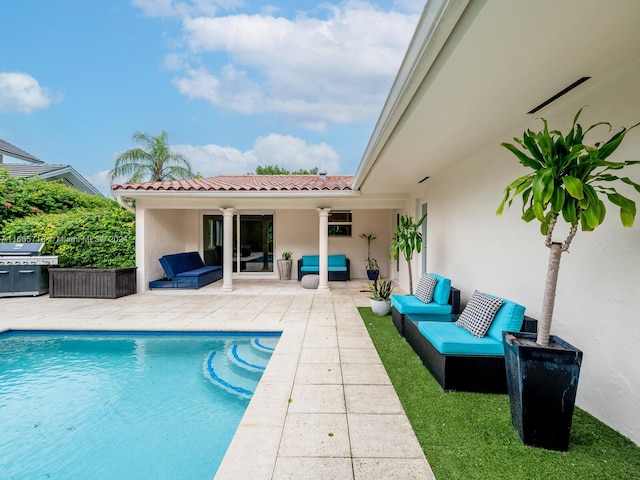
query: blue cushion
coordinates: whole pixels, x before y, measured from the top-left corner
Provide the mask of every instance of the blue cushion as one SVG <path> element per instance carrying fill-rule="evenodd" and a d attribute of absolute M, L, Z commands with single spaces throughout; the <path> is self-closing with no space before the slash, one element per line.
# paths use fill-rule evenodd
<path fill-rule="evenodd" d="M 514 302 L 505 299 L 503 304 L 497 312 L 491 325 L 487 333 L 488 336 L 502 342 L 502 331 L 520 331 L 524 318 L 525 307 Z"/>
<path fill-rule="evenodd" d="M 319 266 L 317 265 L 313 265 L 311 266 L 304 266 L 300 267 L 300 271 L 305 272 L 318 272 L 319 270 Z"/>
<path fill-rule="evenodd" d="M 213 271 L 221 270 L 221 266 L 205 266 L 203 267 L 183 272 L 177 275 L 177 277 L 195 277 L 202 276 L 210 272 L 215 272 Z"/>
<path fill-rule="evenodd" d="M 391 295 L 391 304 L 398 312 L 405 315 L 412 314 L 433 314 L 450 315 L 452 311 L 452 306 L 448 304 L 443 305 L 433 302 L 426 304 L 413 295 Z"/>
<path fill-rule="evenodd" d="M 319 266 L 319 256 L 317 255 L 303 255 L 302 258 L 302 265 L 305 266 Z"/>
<path fill-rule="evenodd" d="M 504 349 L 501 340 L 499 341 L 492 337 L 488 336 L 481 338 L 477 338 L 467 331 L 449 322 L 438 322 L 429 321 L 418 323 L 418 330 L 441 354 L 474 355 L 504 356 Z"/>
<path fill-rule="evenodd" d="M 430 273 L 428 274 L 436 278 L 437 282 L 433 295 L 433 301 L 439 304 L 443 305 L 448 304 L 450 295 L 451 285 L 451 280 L 434 273 Z"/>
<path fill-rule="evenodd" d="M 346 269 L 346 255 L 329 255 L 328 258 L 328 266 L 345 267 L 345 271 Z"/>

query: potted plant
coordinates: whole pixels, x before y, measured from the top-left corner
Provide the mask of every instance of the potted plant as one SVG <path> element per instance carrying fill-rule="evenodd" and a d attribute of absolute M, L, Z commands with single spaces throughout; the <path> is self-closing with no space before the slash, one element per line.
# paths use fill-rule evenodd
<path fill-rule="evenodd" d="M 505 204 L 511 205 L 516 197 L 521 196 L 523 203 L 522 219 L 527 222 L 535 220 L 540 221 L 540 230 L 550 251 L 542 309 L 537 335 L 504 331 L 503 338 L 513 425 L 524 444 L 554 450 L 567 451 L 582 357 L 582 352 L 556 336 L 550 335 L 561 254 L 568 250 L 579 226 L 584 231 L 592 231 L 603 222 L 606 212 L 602 198 L 606 197 L 620 209 L 620 216 L 623 226 L 632 227 L 636 211 L 635 202 L 617 192 L 611 182 L 619 181 L 632 186 L 640 193 L 640 185 L 625 177 L 620 177 L 611 173 L 640 162 L 636 161 L 623 161 L 611 162 L 606 159 L 619 147 L 627 132 L 640 124 L 622 129 L 605 142 L 585 145 L 584 136 L 596 126 L 611 124 L 604 122 L 596 123 L 585 130 L 577 123 L 582 109 L 574 117 L 572 127 L 566 135 L 556 130 L 549 131 L 546 119 L 542 119 L 543 129 L 539 132 L 525 131 L 522 139 L 515 138 L 515 144 L 505 143 L 501 144 L 514 154 L 522 165 L 533 171 L 516 179 L 506 187 L 504 197 L 497 211 L 498 215 L 502 214 Z M 553 232 L 560 219 L 568 224 L 569 232 L 563 242 L 554 241 Z"/>
<path fill-rule="evenodd" d="M 291 276 L 292 268 L 292 252 L 288 251 L 282 252 L 282 258 L 277 260 L 279 275 L 280 280 L 290 280 Z"/>
<path fill-rule="evenodd" d="M 376 280 L 369 283 L 369 289 L 371 293 L 370 303 L 373 313 L 378 316 L 384 316 L 388 314 L 390 310 L 390 299 L 393 288 L 391 280 Z"/>
<path fill-rule="evenodd" d="M 401 251 L 407 263 L 409 279 L 409 293 L 413 295 L 413 287 L 411 263 L 414 251 L 420 254 L 422 246 L 422 235 L 419 229 L 426 217 L 426 214 L 416 223 L 410 215 L 404 215 L 400 217 L 400 222 L 393 236 L 392 241 L 390 254 L 393 259 L 397 260 Z"/>
<path fill-rule="evenodd" d="M 361 233 L 358 237 L 365 239 L 367 242 L 367 258 L 366 262 L 367 276 L 370 281 L 374 281 L 378 278 L 379 274 L 379 267 L 376 259 L 371 257 L 371 251 L 370 253 L 371 246 L 371 242 L 377 237 L 372 234 Z"/>

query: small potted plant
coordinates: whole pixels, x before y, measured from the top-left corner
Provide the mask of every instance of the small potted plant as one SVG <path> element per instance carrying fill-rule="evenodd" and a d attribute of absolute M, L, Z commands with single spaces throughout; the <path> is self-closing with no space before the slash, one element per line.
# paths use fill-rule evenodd
<path fill-rule="evenodd" d="M 277 260 L 279 275 L 280 280 L 290 280 L 291 276 L 292 268 L 292 252 L 288 251 L 282 252 L 282 258 Z"/>
<path fill-rule="evenodd" d="M 370 303 L 373 313 L 378 316 L 384 316 L 388 314 L 390 310 L 390 299 L 393 287 L 391 280 L 376 280 L 369 283 L 369 289 L 371 294 Z"/>
<path fill-rule="evenodd" d="M 364 239 L 367 241 L 367 258 L 366 262 L 367 276 L 370 281 L 376 281 L 379 275 L 379 267 L 376 259 L 371 257 L 371 243 L 376 237 L 374 234 L 363 233 L 358 236 Z"/>

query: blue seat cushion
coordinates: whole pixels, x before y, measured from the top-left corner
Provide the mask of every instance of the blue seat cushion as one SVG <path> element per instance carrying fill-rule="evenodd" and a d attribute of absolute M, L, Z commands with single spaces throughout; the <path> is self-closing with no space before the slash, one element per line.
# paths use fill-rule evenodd
<path fill-rule="evenodd" d="M 433 273 L 429 273 L 430 276 L 436 278 L 437 282 L 433 294 L 433 301 L 441 305 L 445 305 L 448 304 L 450 295 L 451 287 L 451 280 L 447 278 L 437 274 Z"/>
<path fill-rule="evenodd" d="M 203 267 L 183 272 L 177 275 L 177 277 L 195 277 L 202 276 L 210 272 L 212 272 L 223 269 L 219 266 L 205 266 Z"/>
<path fill-rule="evenodd" d="M 318 272 L 319 270 L 319 266 L 317 265 L 312 265 L 310 266 L 302 266 L 300 269 L 300 271 L 305 272 Z"/>
<path fill-rule="evenodd" d="M 423 336 L 441 353 L 445 355 L 449 354 L 458 355 L 473 355 L 504 356 L 504 349 L 501 340 L 499 341 L 492 337 L 488 336 L 481 338 L 477 338 L 467 331 L 449 322 L 440 322 L 427 321 L 423 322 L 418 322 L 418 329 Z"/>
<path fill-rule="evenodd" d="M 525 307 L 509 300 L 504 299 L 504 302 L 496 314 L 492 323 L 486 335 L 498 341 L 502 342 L 502 331 L 520 331 L 524 320 Z"/>
<path fill-rule="evenodd" d="M 328 258 L 328 264 L 329 268 L 334 267 L 344 267 L 345 272 L 346 270 L 346 255 L 329 255 Z"/>
<path fill-rule="evenodd" d="M 404 315 L 415 314 L 429 314 L 450 315 L 452 311 L 452 306 L 447 303 L 443 305 L 433 301 L 427 304 L 426 304 L 413 295 L 392 295 L 391 300 L 392 307 L 394 307 L 399 313 Z"/>
<path fill-rule="evenodd" d="M 310 267 L 314 267 L 312 266 L 318 267 L 319 265 L 319 256 L 317 255 L 303 255 L 302 258 L 302 263 L 303 267 L 301 268 Z"/>

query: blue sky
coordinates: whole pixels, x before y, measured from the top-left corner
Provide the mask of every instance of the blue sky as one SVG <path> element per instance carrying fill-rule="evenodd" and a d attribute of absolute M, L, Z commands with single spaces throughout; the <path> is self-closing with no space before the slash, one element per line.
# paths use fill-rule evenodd
<path fill-rule="evenodd" d="M 330 174 L 354 174 L 424 6 L 425 0 L 316 1 L 312 0 L 120 0 L 98 1 L 76 0 L 4 0 L 2 7 L 3 26 L 0 31 L 0 137 L 49 163 L 69 164 L 104 192 L 108 192 L 107 174 L 119 153 L 136 145 L 130 139 L 136 130 L 154 135 L 166 130 L 172 148 L 188 157 L 194 170 L 205 176 L 252 173 L 257 165 L 275 164 L 291 169 L 320 167 Z"/>

